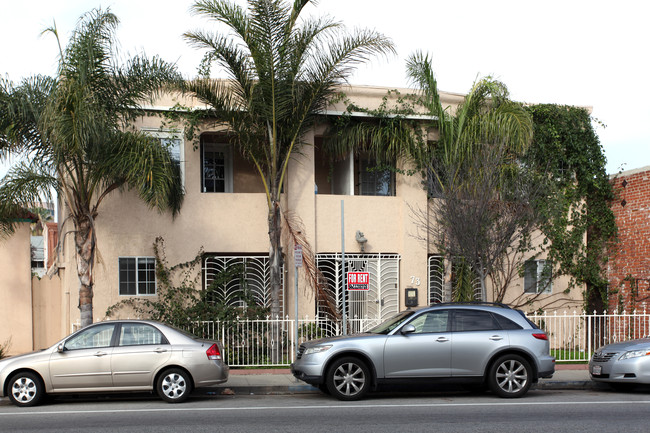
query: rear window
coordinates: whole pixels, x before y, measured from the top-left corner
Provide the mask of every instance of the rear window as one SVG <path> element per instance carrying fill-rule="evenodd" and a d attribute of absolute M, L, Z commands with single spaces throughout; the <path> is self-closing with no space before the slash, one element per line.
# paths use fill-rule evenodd
<path fill-rule="evenodd" d="M 516 311 L 530 324 L 533 329 L 540 329 L 536 324 L 529 319 L 528 318 L 523 311 L 519 310 L 514 310 Z"/>
<path fill-rule="evenodd" d="M 502 329 L 507 330 L 514 330 L 523 329 L 520 325 L 513 321 L 495 312 L 494 316 L 501 327 Z"/>

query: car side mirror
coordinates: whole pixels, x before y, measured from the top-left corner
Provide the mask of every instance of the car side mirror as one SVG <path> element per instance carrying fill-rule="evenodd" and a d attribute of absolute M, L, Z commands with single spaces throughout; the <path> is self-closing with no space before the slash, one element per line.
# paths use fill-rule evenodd
<path fill-rule="evenodd" d="M 416 330 L 415 326 L 411 324 L 408 324 L 403 327 L 402 328 L 400 332 L 404 335 L 412 333 L 414 333 Z"/>
<path fill-rule="evenodd" d="M 57 352 L 59 353 L 63 353 L 65 351 L 65 347 L 64 343 L 62 343 L 57 346 Z"/>

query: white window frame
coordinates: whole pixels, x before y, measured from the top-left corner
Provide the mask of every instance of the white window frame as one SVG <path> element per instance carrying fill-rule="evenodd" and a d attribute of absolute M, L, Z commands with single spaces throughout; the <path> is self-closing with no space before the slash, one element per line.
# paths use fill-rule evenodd
<path fill-rule="evenodd" d="M 200 164 L 201 176 L 201 193 L 233 193 L 233 161 L 232 148 L 230 144 L 210 141 L 208 138 L 202 141 Z M 205 184 L 205 175 L 204 166 L 206 147 L 224 153 L 224 191 L 206 191 Z"/>
<path fill-rule="evenodd" d="M 548 294 L 552 293 L 553 282 L 552 275 L 544 275 L 547 266 L 552 266 L 552 264 L 546 260 L 529 260 L 524 263 L 524 293 L 535 294 Z M 536 265 L 536 278 L 534 288 L 532 291 L 532 284 L 527 284 L 527 280 L 531 277 L 528 274 L 528 265 L 533 261 Z M 540 291 L 540 286 L 545 285 Z M 531 287 L 531 289 L 527 288 Z"/>
<path fill-rule="evenodd" d="M 120 256 L 118 259 L 118 296 L 157 296 L 157 280 L 155 272 L 155 257 L 143 256 Z M 141 260 L 152 260 L 154 264 L 153 280 L 154 286 L 154 293 L 140 293 L 139 267 Z M 122 260 L 127 260 L 131 259 L 135 260 L 135 281 L 133 282 L 135 285 L 135 293 L 122 293 Z M 132 282 L 128 281 L 127 284 Z"/>
<path fill-rule="evenodd" d="M 145 133 L 156 138 L 160 139 L 162 145 L 164 140 L 178 140 L 179 144 L 178 143 L 179 150 L 178 148 L 179 159 L 181 174 L 181 180 L 183 189 L 185 189 L 185 154 L 183 133 L 176 130 L 164 129 L 142 128 L 141 130 Z"/>

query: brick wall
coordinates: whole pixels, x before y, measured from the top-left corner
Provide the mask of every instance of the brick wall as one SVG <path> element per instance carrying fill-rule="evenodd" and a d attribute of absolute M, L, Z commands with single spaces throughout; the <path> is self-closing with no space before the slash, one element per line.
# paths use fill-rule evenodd
<path fill-rule="evenodd" d="M 645 310 L 650 311 L 650 166 L 641 169 L 624 172 L 612 180 L 615 193 L 617 198 L 612 206 L 618 228 L 619 244 L 610 251 L 610 260 L 608 266 L 608 276 L 610 288 L 609 307 L 612 312 L 618 311 Z"/>

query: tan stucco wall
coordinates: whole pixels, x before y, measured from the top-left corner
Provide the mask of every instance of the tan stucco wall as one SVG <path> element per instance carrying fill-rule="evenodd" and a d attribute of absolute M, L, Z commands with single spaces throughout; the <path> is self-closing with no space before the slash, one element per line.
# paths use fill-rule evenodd
<path fill-rule="evenodd" d="M 213 194 L 200 192 L 200 155 L 198 143 L 184 141 L 185 183 L 186 195 L 181 213 L 174 220 L 169 213 L 161 214 L 146 207 L 133 192 L 115 192 L 102 203 L 97 220 L 98 263 L 95 268 L 94 321 L 105 319 L 106 308 L 122 299 L 118 293 L 118 258 L 126 256 L 153 256 L 153 242 L 159 235 L 165 239 L 167 261 L 171 265 L 193 259 L 202 246 L 205 252 L 244 254 L 249 253 L 268 254 L 269 245 L 266 196 L 262 193 L 245 193 Z M 287 178 L 283 206 L 301 218 L 307 237 L 315 252 L 337 253 L 341 248 L 341 200 L 344 200 L 346 252 L 359 252 L 359 246 L 355 239 L 355 232 L 360 229 L 368 240 L 365 251 L 369 253 L 396 253 L 400 255 L 399 286 L 400 308 L 404 308 L 404 288 L 417 286 L 420 306 L 428 303 L 428 254 L 437 252 L 417 238 L 423 234 L 414 221 L 412 209 L 427 209 L 427 198 L 418 176 L 396 175 L 396 197 L 382 197 L 331 195 L 321 189 L 315 195 L 314 146 L 306 146 L 292 160 Z M 78 287 L 72 242 L 67 242 L 60 295 L 64 306 L 61 312 L 61 330 L 78 320 Z M 363 87 L 347 90 L 347 95 L 360 105 L 371 107 L 379 104 L 388 89 Z M 286 312 L 293 316 L 294 267 L 292 251 L 286 251 Z M 304 288 L 305 282 L 299 278 L 300 290 L 299 315 L 314 315 L 314 300 Z M 158 128 L 161 122 L 155 117 L 145 117 L 134 128 Z M 443 94 L 443 103 L 455 104 L 463 97 Z M 173 106 L 176 99 L 159 100 L 158 106 Z M 513 286 L 514 293 L 523 290 L 523 278 Z M 308 144 L 314 144 L 314 133 L 304 137 Z M 199 132 L 217 132 L 217 128 L 206 128 Z M 560 281 L 553 287 L 564 291 Z M 345 109 L 340 105 L 331 109 Z M 252 184 L 245 188 L 255 190 Z M 570 295 L 580 297 L 576 291 Z"/>
<path fill-rule="evenodd" d="M 32 280 L 34 328 L 34 349 L 37 350 L 49 347 L 69 333 L 68 327 L 63 325 L 61 320 L 64 307 L 62 302 L 65 298 L 62 294 L 62 286 L 60 276 L 55 276 L 51 278 L 45 276 L 40 279 L 34 276 Z"/>
<path fill-rule="evenodd" d="M 19 225 L 14 235 L 0 242 L 0 345 L 9 342 L 9 353 L 16 354 L 33 351 L 32 302 L 31 273 L 30 230 L 30 223 L 26 222 Z"/>

